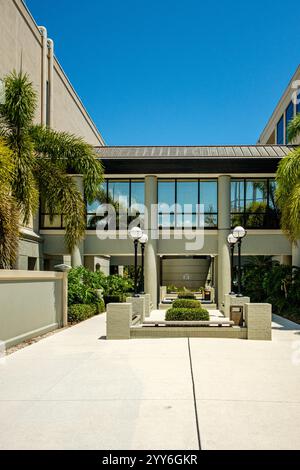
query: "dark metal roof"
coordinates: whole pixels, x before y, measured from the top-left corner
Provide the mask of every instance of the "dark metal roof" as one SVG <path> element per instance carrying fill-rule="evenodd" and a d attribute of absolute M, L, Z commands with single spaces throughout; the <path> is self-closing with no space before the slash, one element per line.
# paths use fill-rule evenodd
<path fill-rule="evenodd" d="M 296 146 L 274 145 L 253 145 L 249 146 L 112 146 L 96 147 L 96 151 L 99 157 L 104 160 L 109 159 L 117 160 L 132 159 L 160 159 L 164 160 L 173 159 L 196 159 L 200 158 L 209 159 L 249 159 L 274 158 L 279 159 L 285 156 L 297 147 Z"/>

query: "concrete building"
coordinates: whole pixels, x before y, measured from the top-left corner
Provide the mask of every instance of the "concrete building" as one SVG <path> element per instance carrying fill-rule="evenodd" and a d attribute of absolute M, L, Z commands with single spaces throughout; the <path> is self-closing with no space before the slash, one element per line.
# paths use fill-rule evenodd
<path fill-rule="evenodd" d="M 300 65 L 299 65 L 279 101 L 258 140 L 258 144 L 269 144 L 273 145 L 276 144 L 280 145 L 289 144 L 287 134 L 287 128 L 288 124 L 296 114 L 300 113 Z M 292 142 L 295 144 L 300 144 L 300 137 L 297 142 Z"/>
<path fill-rule="evenodd" d="M 38 103 L 35 121 L 40 124 L 47 125 L 57 130 L 70 132 L 82 137 L 91 145 L 100 146 L 104 144 L 102 137 L 75 91 L 54 54 L 54 42 L 48 37 L 46 28 L 37 25 L 26 6 L 22 0 L 0 0 L 0 79 L 13 70 L 22 70 L 28 73 L 33 83 L 38 96 Z M 22 236 L 20 242 L 18 269 L 39 269 L 43 267 L 43 241 L 39 234 L 38 220 L 21 229 Z"/>
<path fill-rule="evenodd" d="M 158 302 L 159 285 L 171 284 L 190 287 L 200 287 L 208 283 L 216 288 L 218 303 L 222 302 L 225 294 L 230 291 L 230 260 L 227 236 L 233 226 L 242 225 L 248 230 L 247 236 L 243 242 L 243 256 L 268 255 L 279 258 L 281 262 L 292 263 L 292 246 L 279 227 L 279 218 L 274 199 L 275 182 L 274 178 L 278 162 L 292 150 L 292 146 L 256 146 L 206 147 L 98 147 L 97 152 L 105 167 L 106 179 L 104 186 L 106 194 L 132 210 L 127 215 L 128 226 L 138 215 L 142 227 L 147 231 L 149 238 L 145 254 L 145 279 L 146 291 L 150 293 L 154 304 Z M 87 207 L 87 226 L 86 237 L 79 250 L 82 264 L 95 266 L 97 258 L 109 259 L 111 272 L 117 272 L 118 267 L 133 265 L 133 242 L 126 236 L 126 226 L 116 226 L 116 238 L 99 239 L 97 227 L 105 217 L 106 212 L 99 214 L 100 203 L 96 201 Z M 58 262 L 66 254 L 63 225 L 50 226 L 42 221 L 47 221 L 47 214 L 41 214 L 41 234 L 45 240 L 44 247 L 45 256 Z M 185 236 L 180 235 L 183 228 L 190 228 L 195 236 L 203 237 L 203 243 L 191 248 Z M 204 228 L 197 228 L 197 204 L 201 204 L 200 211 L 204 221 Z M 190 205 L 190 210 L 183 215 L 179 208 L 186 204 Z M 166 205 L 173 206 L 171 213 L 164 213 Z M 151 221 L 146 223 L 146 212 L 150 213 L 152 208 Z M 169 228 L 170 236 L 166 237 L 164 232 Z M 106 236 L 111 236 L 108 230 Z"/>
<path fill-rule="evenodd" d="M 275 257 L 283 263 L 300 265 L 300 249 L 289 242 L 280 229 L 278 212 L 274 199 L 276 169 L 280 160 L 295 147 L 287 142 L 286 131 L 288 122 L 299 111 L 299 104 L 293 99 L 300 76 L 299 67 L 260 137 L 258 144 L 250 146 L 142 147 L 106 147 L 101 136 L 69 82 L 53 53 L 53 42 L 47 36 L 46 29 L 37 25 L 21 0 L 0 0 L 0 76 L 20 67 L 29 73 L 38 92 L 39 102 L 36 121 L 59 130 L 69 131 L 81 136 L 95 148 L 105 167 L 106 179 L 103 187 L 108 199 L 114 199 L 118 204 L 116 231 L 105 230 L 99 236 L 98 229 L 107 218 L 107 210 L 98 200 L 87 206 L 87 227 L 85 240 L 69 254 L 64 242 L 63 216 L 57 216 L 51 225 L 47 214 L 41 212 L 39 219 L 32 226 L 23 228 L 18 269 L 52 269 L 55 264 L 66 262 L 74 266 L 83 264 L 91 269 L 123 274 L 125 268 L 133 265 L 133 242 L 127 237 L 128 229 L 135 218 L 149 236 L 145 252 L 145 286 L 155 306 L 158 302 L 159 286 L 171 284 L 195 288 L 210 285 L 216 289 L 219 305 L 224 299 L 224 295 L 230 291 L 230 260 L 227 236 L 233 226 L 242 225 L 247 229 L 247 236 L 243 242 L 243 256 L 268 255 Z M 82 188 L 81 176 L 77 175 L 77 184 Z M 181 208 L 188 204 L 188 209 L 183 214 Z M 130 211 L 124 217 L 122 213 L 125 209 Z M 171 212 L 165 209 L 172 206 Z M 190 234 L 184 232 L 187 228 Z"/>

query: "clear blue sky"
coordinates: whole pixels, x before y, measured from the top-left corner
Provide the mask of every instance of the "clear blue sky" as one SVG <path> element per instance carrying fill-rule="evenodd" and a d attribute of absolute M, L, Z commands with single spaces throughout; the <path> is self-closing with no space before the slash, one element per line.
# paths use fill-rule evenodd
<path fill-rule="evenodd" d="M 25 0 L 37 22 L 47 27 L 49 36 L 55 40 L 56 55 L 108 145 L 186 145 L 255 143 L 261 131 L 300 60 L 299 0 L 269 0 L 233 1 L 167 0 Z"/>

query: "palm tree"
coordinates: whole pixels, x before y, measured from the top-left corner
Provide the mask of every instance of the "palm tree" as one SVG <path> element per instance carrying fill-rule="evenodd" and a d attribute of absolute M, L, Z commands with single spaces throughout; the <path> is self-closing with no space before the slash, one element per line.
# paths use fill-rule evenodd
<path fill-rule="evenodd" d="M 11 152 L 10 159 L 13 169 L 10 182 L 10 193 L 18 209 L 22 215 L 21 223 L 26 224 L 35 213 L 41 200 L 47 209 L 52 222 L 55 214 L 63 213 L 66 229 L 65 237 L 67 248 L 71 252 L 78 242 L 83 238 L 86 226 L 85 213 L 85 201 L 70 174 L 82 174 L 86 199 L 91 202 L 94 198 L 103 179 L 103 166 L 96 158 L 93 148 L 80 138 L 65 132 L 58 132 L 52 129 L 33 124 L 37 105 L 37 95 L 27 74 L 13 72 L 4 78 L 5 92 L 4 104 L 0 104 L 0 134 L 4 142 L 9 148 Z M 0 236 L 4 237 L 2 232 Z"/>
<path fill-rule="evenodd" d="M 300 148 L 298 148 L 282 159 L 279 165 L 276 176 L 277 187 L 276 192 L 276 197 L 278 206 L 281 212 L 281 224 L 282 228 L 292 242 L 296 242 L 300 237 Z M 288 124 L 288 141 L 291 142 L 300 135 L 300 114 L 297 114 L 293 120 Z"/>
<path fill-rule="evenodd" d="M 10 183 L 13 177 L 13 173 L 12 154 L 9 148 L 5 145 L 4 141 L 0 139 L 0 219 L 0 269 L 5 269 L 10 267 L 16 258 L 18 249 L 19 227 L 19 214 L 15 199 L 12 197 Z"/>

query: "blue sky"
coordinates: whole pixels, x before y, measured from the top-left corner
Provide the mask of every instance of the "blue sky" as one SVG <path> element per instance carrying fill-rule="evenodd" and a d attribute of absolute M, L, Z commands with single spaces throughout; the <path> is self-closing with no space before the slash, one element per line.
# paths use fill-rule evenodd
<path fill-rule="evenodd" d="M 55 41 L 56 55 L 108 145 L 175 145 L 248 144 L 255 143 L 277 102 L 300 61 L 299 3 L 295 0 L 212 1 L 191 0 L 68 0 L 25 0 L 37 23 L 47 27 L 49 36 Z"/>

